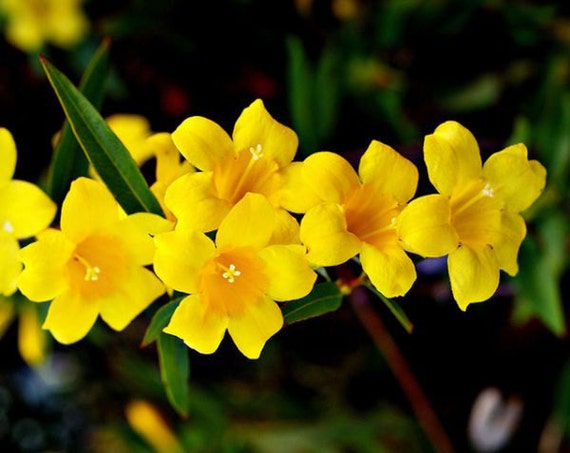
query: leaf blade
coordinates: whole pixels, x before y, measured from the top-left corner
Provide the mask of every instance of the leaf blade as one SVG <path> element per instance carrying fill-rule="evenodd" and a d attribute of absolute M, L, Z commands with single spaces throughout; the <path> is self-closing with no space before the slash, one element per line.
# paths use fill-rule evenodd
<path fill-rule="evenodd" d="M 337 285 L 332 282 L 326 282 L 315 285 L 310 294 L 299 300 L 288 302 L 281 307 L 285 323 L 289 324 L 322 315 L 329 312 L 337 310 L 341 305 L 343 296 Z"/>
<path fill-rule="evenodd" d="M 169 401 L 172 406 L 181 416 L 185 417 L 188 415 L 189 399 L 188 377 L 190 371 L 188 349 L 184 343 L 178 337 L 162 333 L 158 336 L 157 345 L 161 378 Z"/>
<path fill-rule="evenodd" d="M 164 327 L 166 326 L 172 315 L 184 297 L 179 297 L 162 306 L 153 316 L 141 343 L 141 347 L 147 346 L 158 339 Z"/>

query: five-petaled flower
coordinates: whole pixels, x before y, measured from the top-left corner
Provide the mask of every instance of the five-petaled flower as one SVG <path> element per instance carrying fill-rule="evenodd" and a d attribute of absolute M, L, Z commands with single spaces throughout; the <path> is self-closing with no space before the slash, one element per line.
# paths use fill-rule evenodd
<path fill-rule="evenodd" d="M 279 208 L 279 193 L 282 185 L 283 173 L 294 157 L 298 146 L 298 139 L 295 132 L 272 118 L 265 108 L 262 101 L 258 99 L 242 112 L 236 123 L 231 138 L 217 123 L 198 115 L 185 119 L 172 134 L 172 139 L 182 154 L 193 166 L 201 171 L 184 175 L 171 184 L 165 194 L 165 204 L 174 215 L 180 228 L 191 228 L 204 232 L 215 230 L 232 207 L 237 203 L 249 192 L 265 195 L 275 208 Z M 288 230 L 295 224 L 285 210 L 281 210 L 277 221 L 284 225 L 282 229 Z"/>
<path fill-rule="evenodd" d="M 462 311 L 471 303 L 484 301 L 490 298 L 498 287 L 501 268 L 512 276 L 518 272 L 517 256 L 520 245 L 526 234 L 526 225 L 519 213 L 529 207 L 540 195 L 545 185 L 546 171 L 540 163 L 534 160 L 528 160 L 526 147 L 522 144 L 513 145 L 490 156 L 483 166 L 478 145 L 472 134 L 457 122 L 448 121 L 438 126 L 433 134 L 426 136 L 424 146 L 424 157 L 430 180 L 439 193 L 421 197 L 411 202 L 400 215 L 398 221 L 398 232 L 407 250 L 427 257 L 448 256 L 448 269 L 453 295 Z"/>
<path fill-rule="evenodd" d="M 12 179 L 16 166 L 17 156 L 16 145 L 10 132 L 4 128 L 0 128 L 0 293 L 7 296 L 13 294 L 17 288 L 17 279 L 22 269 L 22 265 L 18 257 L 19 249 L 19 240 L 30 238 L 38 234 L 50 225 L 56 213 L 57 207 L 41 189 L 29 182 Z"/>
<path fill-rule="evenodd" d="M 88 333 L 99 315 L 113 329 L 122 330 L 142 311 L 166 291 L 163 283 L 145 266 L 151 264 L 154 253 L 154 242 L 150 234 L 165 231 L 171 228 L 171 223 L 156 215 L 144 213 L 126 215 L 106 187 L 100 182 L 80 177 L 73 182 L 62 206 L 60 230 L 50 229 L 41 234 L 37 241 L 20 250 L 20 255 L 25 267 L 18 281 L 19 290 L 31 300 L 38 302 L 52 300 L 43 328 L 49 330 L 60 343 L 69 344 L 80 340 Z"/>
<path fill-rule="evenodd" d="M 217 349 L 227 330 L 240 351 L 248 358 L 258 358 L 266 341 L 283 326 L 283 317 L 276 301 L 286 301 L 301 298 L 310 292 L 317 277 L 306 261 L 304 248 L 300 245 L 284 245 L 271 242 L 277 223 L 275 209 L 263 195 L 250 193 L 237 202 L 220 224 L 214 243 L 208 236 L 193 229 L 176 227 L 174 231 L 157 235 L 155 239 L 157 246 L 154 267 L 157 274 L 167 285 L 189 295 L 181 301 L 164 331 L 180 338 L 190 347 L 201 353 L 207 354 L 212 353 Z"/>
<path fill-rule="evenodd" d="M 397 236 L 395 222 L 400 212 L 415 192 L 418 180 L 418 173 L 414 164 L 380 141 L 372 141 L 360 161 L 358 174 L 345 158 L 330 152 L 318 152 L 306 158 L 304 162 L 289 170 L 289 183 L 292 187 L 284 205 L 296 213 L 307 210 L 301 222 L 300 234 L 301 240 L 308 248 L 308 261 L 318 266 L 331 266 L 338 265 L 359 254 L 363 269 L 377 289 L 387 297 L 401 296 L 408 291 L 416 277 L 414 264 L 401 246 Z M 305 194 L 295 197 L 295 187 L 310 188 L 317 198 Z"/>

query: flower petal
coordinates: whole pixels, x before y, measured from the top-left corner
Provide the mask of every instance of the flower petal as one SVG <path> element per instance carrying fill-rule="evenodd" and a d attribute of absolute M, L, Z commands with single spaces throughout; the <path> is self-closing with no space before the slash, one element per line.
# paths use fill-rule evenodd
<path fill-rule="evenodd" d="M 0 222 L 4 222 L 0 227 L 9 232 L 14 234 L 18 239 L 24 239 L 35 235 L 49 226 L 55 216 L 57 208 L 56 204 L 37 186 L 29 182 L 17 180 L 13 180 L 0 187 Z"/>
<path fill-rule="evenodd" d="M 464 185 L 467 181 L 480 177 L 482 167 L 479 147 L 474 137 L 469 130 L 458 123 L 453 121 L 447 121 L 437 127 L 434 133 L 425 137 L 424 146 L 424 159 L 427 167 L 430 180 L 434 186 L 441 194 L 450 195 L 455 185 Z"/>
<path fill-rule="evenodd" d="M 164 132 L 154 134 L 147 138 L 147 142 L 156 157 L 156 180 L 167 186 L 181 175 L 195 171 L 188 161 L 181 161 L 181 155 L 178 149 L 173 142 L 171 134 Z"/>
<path fill-rule="evenodd" d="M 199 272 L 206 262 L 215 255 L 215 247 L 212 241 L 204 234 L 191 230 L 178 230 L 157 235 L 155 239 L 156 247 L 156 252 L 154 260 L 154 269 L 157 275 L 170 287 L 186 293 L 195 293 L 199 291 Z"/>
<path fill-rule="evenodd" d="M 224 200 L 217 198 L 215 194 L 211 172 L 198 172 L 181 176 L 170 185 L 166 191 L 164 202 L 168 208 L 177 219 L 177 228 L 186 229 L 190 228 L 202 232 L 212 231 L 218 228 L 222 220 L 229 211 L 231 207 L 230 203 Z"/>
<path fill-rule="evenodd" d="M 121 242 L 129 253 L 134 263 L 141 265 L 147 265 L 152 263 L 155 252 L 155 246 L 153 237 L 161 233 L 173 230 L 173 223 L 160 216 L 154 214 L 141 212 L 132 214 L 119 222 L 115 227 L 115 233 L 119 237 Z"/>
<path fill-rule="evenodd" d="M 132 156 L 139 167 L 153 156 L 153 151 L 146 140 L 152 133 L 149 121 L 141 115 L 131 114 L 114 114 L 105 118 L 106 122 Z"/>
<path fill-rule="evenodd" d="M 520 246 L 526 234 L 526 225 L 524 220 L 519 214 L 503 211 L 501 218 L 501 239 L 494 244 L 494 249 L 499 261 L 500 268 L 506 271 L 509 275 L 513 276 L 518 273 L 518 266 L 517 257 Z"/>
<path fill-rule="evenodd" d="M 0 161 L 2 164 L 0 167 L 0 187 L 4 184 L 11 180 L 14 174 L 17 158 L 17 152 L 15 142 L 11 133 L 5 128 L 0 128 Z"/>
<path fill-rule="evenodd" d="M 62 293 L 68 288 L 67 273 L 65 268 L 67 263 L 71 258 L 75 245 L 71 242 L 58 230 L 49 230 L 38 240 L 20 250 L 20 257 L 25 267 L 18 280 L 18 286 L 20 290 L 28 299 L 38 302 L 50 300 Z"/>
<path fill-rule="evenodd" d="M 268 244 L 275 245 L 280 244 L 284 245 L 295 244 L 300 244 L 300 226 L 297 220 L 293 216 L 283 209 L 275 209 L 276 218 L 275 216 L 275 228 Z"/>
<path fill-rule="evenodd" d="M 506 210 L 517 213 L 528 208 L 539 196 L 543 191 L 546 181 L 546 169 L 536 160 L 528 160 L 526 146 L 518 143 L 490 156 L 483 167 L 483 176 L 488 181 L 496 196 L 504 201 Z"/>
<path fill-rule="evenodd" d="M 305 256 L 305 252 L 304 247 L 292 245 L 288 246 L 284 245 L 275 245 L 266 248 L 260 251 L 259 255 L 265 263 L 266 272 L 269 277 L 269 287 L 267 293 L 273 300 L 284 301 L 298 299 L 307 295 L 312 289 L 316 279 L 316 274 L 309 266 Z"/>
<path fill-rule="evenodd" d="M 17 286 L 17 282 L 22 270 L 22 265 L 18 255 L 20 250 L 18 242 L 12 235 L 0 231 L 0 295 L 9 296 L 16 292 Z"/>
<path fill-rule="evenodd" d="M 470 303 L 481 302 L 487 300 L 493 295 L 497 288 L 499 283 L 499 265 L 496 254 L 492 248 L 488 246 L 484 246 L 476 248 L 463 245 L 448 255 L 448 269 L 453 296 L 460 308 L 464 311 Z"/>
<path fill-rule="evenodd" d="M 308 250 L 307 259 L 316 266 L 332 266 L 341 264 L 358 254 L 362 242 L 353 234 L 347 231 L 347 225 L 342 208 L 334 203 L 323 203 L 307 211 L 301 221 L 300 234 L 301 240 Z"/>
<path fill-rule="evenodd" d="M 261 152 L 263 157 L 276 161 L 280 167 L 284 167 L 292 161 L 297 150 L 298 144 L 298 139 L 296 133 L 291 129 L 278 122 L 269 114 L 261 100 L 257 99 L 251 105 L 244 109 L 240 116 L 236 121 L 233 133 L 234 146 L 236 150 L 253 149 Z"/>
<path fill-rule="evenodd" d="M 350 195 L 355 190 L 360 186 L 360 181 L 356 172 L 347 160 L 337 154 L 330 152 L 318 152 L 307 157 L 303 163 L 303 174 L 306 182 L 322 201 L 338 203 L 342 204 Z"/>
<path fill-rule="evenodd" d="M 65 292 L 53 300 L 50 305 L 47 316 L 42 328 L 49 330 L 56 340 L 63 344 L 70 344 L 78 341 L 85 337 L 95 323 L 99 312 L 99 306 L 97 302 L 93 300 L 87 300 L 81 297 L 79 293 L 75 292 Z"/>
<path fill-rule="evenodd" d="M 412 198 L 416 190 L 418 182 L 418 171 L 416 167 L 412 162 L 405 158 L 389 146 L 375 140 L 373 140 L 361 158 L 359 166 L 359 174 L 361 179 L 364 184 L 375 184 L 381 193 L 392 195 L 402 205 Z"/>
<path fill-rule="evenodd" d="M 304 213 L 321 202 L 321 200 L 305 180 L 303 172 L 303 162 L 293 162 L 281 170 L 280 174 L 281 178 L 281 187 L 279 191 L 279 205 L 290 211 L 296 213 Z"/>
<path fill-rule="evenodd" d="M 239 317 L 233 317 L 229 319 L 228 329 L 229 333 L 237 347 L 245 356 L 251 359 L 255 359 L 259 358 L 261 351 L 268 339 L 280 330 L 283 325 L 283 317 L 281 311 L 276 303 L 267 297 L 248 305 L 244 313 Z"/>
<path fill-rule="evenodd" d="M 28 303 L 20 308 L 18 331 L 18 348 L 21 356 L 29 366 L 33 366 L 41 364 L 45 360 L 47 343 L 46 338 L 46 332 L 42 331 L 37 307 Z"/>
<path fill-rule="evenodd" d="M 457 247 L 459 243 L 459 238 L 451 223 L 451 213 L 449 201 L 445 196 L 434 194 L 420 197 L 410 202 L 397 217 L 396 222 L 398 235 L 405 249 L 411 252 L 427 257 L 436 257 L 446 255 Z"/>
<path fill-rule="evenodd" d="M 360 254 L 360 258 L 363 269 L 368 276 L 375 287 L 385 296 L 389 298 L 405 295 L 411 287 L 416 278 L 416 273 L 414 265 L 412 261 L 402 248 L 396 247 L 390 247 L 380 250 L 367 244 L 363 244 Z"/>
<path fill-rule="evenodd" d="M 129 274 L 127 279 L 121 289 L 110 294 L 99 301 L 101 318 L 113 329 L 119 331 L 123 330 L 128 324 L 154 301 L 165 292 L 165 288 L 161 281 L 150 271 L 143 267 L 134 267 Z"/>
<path fill-rule="evenodd" d="M 234 146 L 230 137 L 218 124 L 206 118 L 198 116 L 193 116 L 183 121 L 172 134 L 172 140 L 182 155 L 195 167 L 203 171 L 208 171 L 212 169 L 216 163 L 222 160 L 232 158 L 235 156 Z"/>
<path fill-rule="evenodd" d="M 222 222 L 216 235 L 216 244 L 219 249 L 242 247 L 252 247 L 256 249 L 260 249 L 268 244 L 275 229 L 275 209 L 263 195 L 252 193 L 247 193 L 231 210 Z"/>
<path fill-rule="evenodd" d="M 110 192 L 103 183 L 82 177 L 72 182 L 70 189 L 64 200 L 62 205 L 61 222 L 61 229 L 73 242 L 78 243 L 91 234 L 99 230 L 108 229 L 119 220 L 120 207 Z"/>
<path fill-rule="evenodd" d="M 172 316 L 168 325 L 164 328 L 164 332 L 181 338 L 187 346 L 203 354 L 210 354 L 216 351 L 223 338 L 228 325 L 228 320 L 227 316 L 218 314 L 208 308 L 199 295 L 190 295 L 182 300 Z"/>

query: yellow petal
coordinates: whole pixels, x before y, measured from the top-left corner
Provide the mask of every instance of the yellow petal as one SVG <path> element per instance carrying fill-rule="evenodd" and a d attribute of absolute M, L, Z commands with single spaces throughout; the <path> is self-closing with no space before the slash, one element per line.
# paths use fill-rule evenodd
<path fill-rule="evenodd" d="M 499 261 L 500 268 L 506 271 L 509 275 L 513 276 L 518 273 L 518 266 L 517 257 L 520 246 L 526 234 L 526 226 L 524 220 L 519 214 L 503 211 L 501 218 L 501 239 L 494 244 L 494 249 Z"/>
<path fill-rule="evenodd" d="M 181 338 L 187 346 L 203 354 L 210 354 L 216 351 L 223 338 L 228 324 L 228 320 L 227 316 L 218 314 L 215 311 L 209 310 L 207 304 L 204 303 L 199 295 L 190 295 L 182 300 L 172 316 L 168 325 L 164 328 L 164 332 Z"/>
<path fill-rule="evenodd" d="M 300 234 L 301 240 L 308 250 L 307 259 L 312 263 L 318 266 L 331 266 L 338 265 L 348 260 L 360 252 L 361 241 L 354 235 L 347 231 L 347 225 L 342 208 L 338 205 L 334 203 L 323 203 L 311 209 L 306 213 L 301 221 Z"/>
<path fill-rule="evenodd" d="M 470 303 L 481 302 L 490 298 L 495 292 L 499 283 L 499 264 L 495 253 L 491 247 L 485 246 L 478 248 L 474 248 L 466 246 L 461 246 L 448 255 L 448 268 L 453 296 L 460 308 L 464 311 Z"/>
<path fill-rule="evenodd" d="M 297 220 L 293 216 L 283 209 L 275 209 L 276 218 L 275 216 L 275 228 L 271 237 L 269 244 L 273 245 L 280 244 L 286 245 L 291 244 L 300 244 L 300 226 Z"/>
<path fill-rule="evenodd" d="M 18 339 L 18 347 L 21 356 L 29 366 L 35 366 L 41 364 L 45 359 L 47 344 L 46 333 L 42 330 L 37 307 L 27 303 L 25 307 L 21 307 L 19 316 Z"/>
<path fill-rule="evenodd" d="M 303 163 L 303 172 L 304 178 L 307 183 L 320 199 L 324 201 L 338 203 L 342 204 L 350 195 L 350 194 L 360 186 L 360 180 L 355 170 L 346 159 L 337 154 L 330 152 L 318 152 L 307 157 Z"/>
<path fill-rule="evenodd" d="M 269 277 L 269 287 L 267 293 L 273 299 L 279 301 L 284 301 L 298 299 L 303 297 L 310 293 L 316 280 L 316 274 L 309 266 L 305 256 L 305 252 L 303 247 L 299 246 L 274 245 L 266 248 L 260 251 L 259 255 L 265 263 L 266 268 L 266 272 Z"/>
<path fill-rule="evenodd" d="M 71 258 L 75 246 L 60 231 L 48 230 L 49 234 L 44 234 L 39 240 L 25 247 L 19 253 L 25 267 L 18 280 L 18 286 L 21 292 L 30 300 L 39 302 L 50 300 L 65 291 L 68 286 L 66 264 Z"/>
<path fill-rule="evenodd" d="M 233 317 L 229 320 L 228 329 L 229 333 L 237 347 L 247 358 L 254 359 L 259 358 L 262 349 L 269 338 L 280 330 L 283 324 L 283 319 L 281 311 L 276 303 L 269 298 L 263 298 L 253 303 L 248 305 L 244 313 L 239 317 Z"/>
<path fill-rule="evenodd" d="M 0 166 L 0 187 L 9 181 L 13 176 L 16 167 L 17 155 L 16 145 L 12 136 L 8 129 L 4 128 L 0 128 L 0 162 L 2 163 Z"/>
<path fill-rule="evenodd" d="M 234 146 L 236 150 L 248 150 L 252 147 L 256 152 L 261 153 L 262 157 L 276 161 L 281 168 L 293 161 L 298 145 L 298 139 L 296 133 L 291 129 L 278 122 L 269 114 L 261 100 L 257 99 L 249 106 L 245 108 L 236 122 L 233 133 Z"/>
<path fill-rule="evenodd" d="M 82 177 L 72 182 L 70 189 L 64 200 L 62 205 L 61 222 L 61 229 L 73 242 L 78 243 L 94 232 L 101 230 L 108 229 L 118 222 L 119 218 L 119 208 L 118 204 L 110 192 L 103 183 Z"/>
<path fill-rule="evenodd" d="M 43 191 L 33 184 L 25 181 L 13 180 L 0 187 L 0 227 L 6 231 L 13 234 L 19 239 L 27 238 L 35 235 L 50 225 L 56 213 L 56 205 Z"/>
<path fill-rule="evenodd" d="M 424 146 L 424 157 L 430 180 L 434 186 L 441 194 L 450 195 L 455 186 L 466 184 L 469 180 L 479 178 L 482 168 L 479 146 L 471 132 L 457 122 L 449 121 L 437 127 L 434 133 L 425 137 Z"/>
<path fill-rule="evenodd" d="M 215 164 L 222 160 L 235 157 L 234 146 L 230 137 L 218 124 L 206 118 L 198 116 L 193 116 L 183 121 L 172 134 L 172 139 L 181 154 L 195 167 L 203 171 L 207 171 L 212 170 Z"/>
<path fill-rule="evenodd" d="M 230 210 L 231 206 L 227 201 L 217 198 L 214 191 L 214 187 L 211 172 L 198 172 L 181 176 L 170 185 L 166 191 L 164 202 L 168 208 L 177 219 L 177 228 L 186 229 L 194 229 L 201 232 L 205 232 L 212 231 L 218 228 L 222 220 Z"/>
<path fill-rule="evenodd" d="M 0 231 L 0 295 L 8 296 L 16 292 L 17 286 L 17 282 L 22 270 L 22 265 L 19 258 L 19 254 L 20 250 L 18 242 L 12 235 Z"/>
<path fill-rule="evenodd" d="M 96 302 L 81 298 L 78 293 L 67 292 L 53 299 L 50 305 L 46 319 L 42 327 L 50 331 L 54 338 L 59 342 L 63 344 L 69 344 L 77 342 L 86 336 L 96 321 L 99 311 L 99 306 Z"/>
<path fill-rule="evenodd" d="M 436 257 L 446 255 L 457 247 L 459 243 L 459 238 L 451 223 L 451 213 L 449 201 L 445 196 L 434 194 L 420 197 L 412 201 L 405 207 L 397 218 L 396 222 L 398 235 L 405 249 L 411 252 L 427 257 Z"/>
<path fill-rule="evenodd" d="M 196 171 L 187 161 L 181 162 L 181 155 L 174 143 L 170 133 L 162 132 L 151 135 L 147 140 L 148 145 L 152 150 L 156 158 L 156 181 L 162 182 L 166 187 L 181 175 Z"/>
<path fill-rule="evenodd" d="M 416 273 L 414 265 L 412 261 L 404 251 L 398 247 L 390 247 L 380 250 L 367 244 L 363 244 L 360 254 L 360 258 L 364 272 L 367 274 L 370 280 L 380 293 L 389 298 L 405 295 L 411 287 L 416 278 Z"/>
<path fill-rule="evenodd" d="M 153 156 L 153 151 L 146 140 L 152 133 L 149 121 L 142 116 L 134 114 L 114 114 L 105 118 L 106 122 L 132 156 L 139 167 Z"/>
<path fill-rule="evenodd" d="M 275 211 L 273 207 L 263 195 L 252 193 L 247 193 L 231 210 L 222 222 L 216 235 L 216 244 L 219 249 L 243 247 L 252 247 L 256 249 L 260 249 L 268 244 L 275 228 Z"/>
<path fill-rule="evenodd" d="M 144 267 L 134 267 L 129 274 L 122 288 L 99 300 L 101 318 L 114 330 L 121 331 L 137 316 L 161 295 L 165 293 L 165 288 L 161 281 L 157 279 L 155 275 Z"/>
<path fill-rule="evenodd" d="M 373 140 L 359 162 L 359 174 L 364 184 L 374 184 L 379 188 L 379 192 L 391 195 L 402 205 L 412 198 L 416 190 L 418 179 L 418 171 L 415 165 L 410 161 L 398 153 L 392 148 L 378 141 Z"/>
<path fill-rule="evenodd" d="M 134 263 L 141 265 L 147 265 L 152 263 L 155 251 L 155 246 L 153 237 L 161 233 L 173 230 L 173 222 L 169 221 L 162 217 L 151 213 L 136 213 L 130 215 L 118 223 L 115 227 L 115 232 L 130 255 Z"/>
<path fill-rule="evenodd" d="M 156 252 L 154 262 L 154 269 L 157 275 L 169 286 L 179 291 L 187 293 L 195 293 L 199 291 L 199 270 L 215 255 L 215 247 L 212 241 L 206 236 L 193 230 L 178 230 L 157 235 L 155 239 L 156 245 Z"/>
<path fill-rule="evenodd" d="M 322 201 L 320 199 L 305 179 L 303 173 L 303 162 L 293 162 L 281 170 L 280 174 L 281 178 L 281 188 L 279 192 L 279 205 L 290 211 L 296 213 L 304 213 Z"/>
<path fill-rule="evenodd" d="M 543 191 L 546 181 L 546 169 L 536 160 L 528 160 L 526 146 L 518 143 L 490 156 L 483 168 L 483 176 L 489 183 L 494 195 L 504 201 L 506 210 L 517 213 L 525 210 L 536 200 Z"/>

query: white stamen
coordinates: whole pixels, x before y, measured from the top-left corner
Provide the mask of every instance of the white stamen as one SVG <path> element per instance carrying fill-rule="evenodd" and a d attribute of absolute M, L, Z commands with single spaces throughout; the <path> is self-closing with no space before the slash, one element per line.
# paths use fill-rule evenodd
<path fill-rule="evenodd" d="M 262 149 L 262 145 L 258 143 L 254 148 L 253 146 L 249 148 L 249 152 L 251 153 L 252 157 L 253 160 L 256 161 L 262 157 L 263 155 Z"/>
<path fill-rule="evenodd" d="M 494 190 L 489 183 L 486 183 L 486 184 L 482 190 L 482 194 L 488 197 L 494 197 Z"/>
<path fill-rule="evenodd" d="M 229 283 L 233 283 L 235 282 L 235 278 L 240 276 L 241 272 L 238 270 L 234 264 L 230 264 L 227 270 L 228 271 L 226 271 L 222 273 L 222 277 L 227 280 L 228 280 Z"/>
<path fill-rule="evenodd" d="M 97 265 L 92 267 L 87 267 L 84 279 L 86 281 L 95 281 L 99 280 L 100 269 Z"/>
<path fill-rule="evenodd" d="M 10 221 L 6 220 L 5 220 L 2 225 L 2 229 L 8 233 L 13 233 L 14 231 L 13 225 L 12 225 Z"/>

